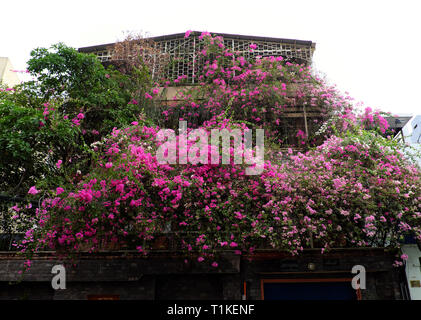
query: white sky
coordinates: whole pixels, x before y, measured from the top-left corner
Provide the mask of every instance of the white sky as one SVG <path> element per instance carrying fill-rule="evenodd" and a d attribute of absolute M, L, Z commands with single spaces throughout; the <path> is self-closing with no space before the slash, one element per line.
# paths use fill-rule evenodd
<path fill-rule="evenodd" d="M 41 0 L 36 1 L 6 0 L 0 3 L 0 55 L 11 58 L 14 69 L 24 70 L 31 50 L 36 47 L 47 47 L 60 41 L 75 48 L 113 42 L 124 37 L 123 31 L 142 31 L 154 36 L 183 32 L 191 30 L 309 40 L 316 42 L 314 66 L 325 74 L 330 81 L 337 84 L 339 89 L 346 91 L 358 101 L 362 101 L 368 106 L 397 114 L 421 114 L 420 82 L 421 68 L 421 0 L 380 1 L 370 0 L 359 1 L 301 0 L 275 1 L 261 0 L 247 1 L 220 0 L 194 1 L 174 0 L 136 1 L 120 0 L 116 1 L 96 0 L 51 1 Z"/>

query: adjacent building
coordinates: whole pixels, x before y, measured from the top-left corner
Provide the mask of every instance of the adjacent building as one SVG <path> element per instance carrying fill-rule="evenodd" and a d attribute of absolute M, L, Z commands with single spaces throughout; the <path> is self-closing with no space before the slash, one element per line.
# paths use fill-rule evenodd
<path fill-rule="evenodd" d="M 9 87 L 12 87 L 20 83 L 20 80 L 17 74 L 18 73 L 13 70 L 13 67 L 9 58 L 5 57 L 0 57 L 0 83 Z"/>

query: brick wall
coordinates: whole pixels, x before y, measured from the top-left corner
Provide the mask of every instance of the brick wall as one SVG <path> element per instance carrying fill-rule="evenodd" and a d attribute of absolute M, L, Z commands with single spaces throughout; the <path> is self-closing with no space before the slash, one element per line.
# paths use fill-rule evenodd
<path fill-rule="evenodd" d="M 382 249 L 336 250 L 322 255 L 319 250 L 307 250 L 297 258 L 281 252 L 260 252 L 250 257 L 241 257 L 227 252 L 219 260 L 219 268 L 213 268 L 206 264 L 191 260 L 186 263 L 184 257 L 168 253 L 155 254 L 143 259 L 133 253 L 104 253 L 94 255 L 83 255 L 72 265 L 66 263 L 66 290 L 54 290 L 51 286 L 51 280 L 54 275 L 50 271 L 55 264 L 64 264 L 50 253 L 39 254 L 33 261 L 33 265 L 20 283 L 12 285 L 8 284 L 19 279 L 19 272 L 24 259 L 11 253 L 0 253 L 0 299 L 75 299 L 82 300 L 94 297 L 113 298 L 125 300 L 160 300 L 164 299 L 203 300 L 209 299 L 226 300 L 241 300 L 245 282 L 247 289 L 247 299 L 254 300 L 262 299 L 261 284 L 262 279 L 317 279 L 352 278 L 351 268 L 355 265 L 363 265 L 367 272 L 367 290 L 361 290 L 361 299 L 402 299 L 401 289 L 402 271 L 392 266 L 395 256 L 395 252 L 388 252 Z"/>

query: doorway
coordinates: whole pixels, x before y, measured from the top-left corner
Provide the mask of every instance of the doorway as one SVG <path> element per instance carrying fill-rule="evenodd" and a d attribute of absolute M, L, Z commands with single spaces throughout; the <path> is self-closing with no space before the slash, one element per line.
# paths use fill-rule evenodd
<path fill-rule="evenodd" d="M 336 279 L 261 279 L 261 296 L 262 300 L 361 300 L 361 292 L 352 288 L 351 279 L 345 278 Z"/>

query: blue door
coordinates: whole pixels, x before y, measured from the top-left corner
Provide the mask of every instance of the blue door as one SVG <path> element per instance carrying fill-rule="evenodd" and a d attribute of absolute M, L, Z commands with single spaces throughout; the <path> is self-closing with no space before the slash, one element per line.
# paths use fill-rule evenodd
<path fill-rule="evenodd" d="M 298 282 L 294 283 L 288 282 L 289 283 L 279 282 L 263 282 L 264 298 L 266 300 L 357 300 L 357 291 L 352 288 L 351 281 L 347 282 Z"/>

